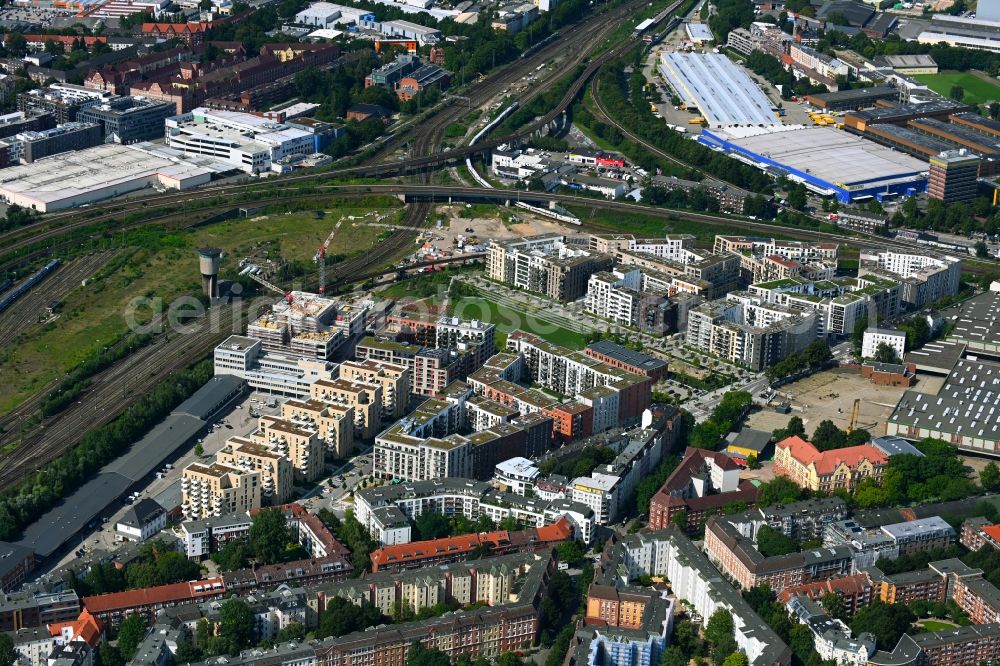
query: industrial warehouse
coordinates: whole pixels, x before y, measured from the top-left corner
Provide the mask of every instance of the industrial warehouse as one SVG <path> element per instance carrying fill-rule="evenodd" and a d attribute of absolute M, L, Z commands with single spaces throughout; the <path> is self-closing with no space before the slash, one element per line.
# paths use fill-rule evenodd
<path fill-rule="evenodd" d="M 697 108 L 711 127 L 748 126 L 776 126 L 781 124 L 773 111 L 771 102 L 747 74 L 727 57 L 719 54 L 679 53 L 662 53 L 660 59 L 659 70 L 670 87 L 688 108 Z"/>
<path fill-rule="evenodd" d="M 833 195 L 844 204 L 882 194 L 902 194 L 911 195 L 927 189 L 928 163 L 833 128 L 797 126 L 783 126 L 767 128 L 729 128 L 719 131 L 703 131 L 698 140 L 708 146 L 769 172 L 799 180 L 810 189 L 822 195 Z"/>
<path fill-rule="evenodd" d="M 0 173 L 0 200 L 40 212 L 50 212 L 74 207 L 156 185 L 163 188 L 181 190 L 210 182 L 212 171 L 186 162 L 174 161 L 127 146 L 115 144 L 105 144 L 96 147 L 46 158 L 29 164 L 7 168 Z"/>

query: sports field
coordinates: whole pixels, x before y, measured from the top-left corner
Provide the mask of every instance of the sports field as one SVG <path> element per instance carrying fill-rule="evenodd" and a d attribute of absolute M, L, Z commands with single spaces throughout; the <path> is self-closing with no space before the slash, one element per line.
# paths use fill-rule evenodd
<path fill-rule="evenodd" d="M 957 85 L 962 87 L 965 93 L 962 101 L 968 104 L 978 105 L 992 101 L 1000 101 L 1000 81 L 993 80 L 987 76 L 969 72 L 956 72 L 950 71 L 935 74 L 916 75 L 912 77 L 925 84 L 935 92 L 944 96 L 949 96 L 952 87 Z"/>

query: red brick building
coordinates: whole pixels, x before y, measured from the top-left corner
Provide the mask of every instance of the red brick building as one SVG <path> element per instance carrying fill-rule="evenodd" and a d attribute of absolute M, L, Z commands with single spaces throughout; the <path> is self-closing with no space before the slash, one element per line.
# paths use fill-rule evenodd
<path fill-rule="evenodd" d="M 171 584 L 86 597 L 82 599 L 83 606 L 92 615 L 106 624 L 117 625 L 125 616 L 138 613 L 144 616 L 152 624 L 158 611 L 163 608 L 193 603 L 200 603 L 207 600 L 226 596 L 226 588 L 222 578 L 216 578 Z"/>
<path fill-rule="evenodd" d="M 779 602 L 784 605 L 794 596 L 803 594 L 815 601 L 819 601 L 828 594 L 836 594 L 843 602 L 846 615 L 851 618 L 858 610 L 867 606 L 875 599 L 879 598 L 879 589 L 867 574 L 862 573 L 854 575 L 841 577 L 789 587 L 782 591 L 777 597 Z"/>
<path fill-rule="evenodd" d="M 681 462 L 650 501 L 649 524 L 650 529 L 660 529 L 670 526 L 677 515 L 686 513 L 686 530 L 691 531 L 699 530 L 707 517 L 719 513 L 724 506 L 738 501 L 752 507 L 759 496 L 759 490 L 749 481 L 739 479 L 741 467 L 729 456 L 724 453 L 688 447 Z"/>
<path fill-rule="evenodd" d="M 475 534 L 470 534 L 382 547 L 371 552 L 372 572 L 391 571 L 396 572 L 433 566 L 449 562 L 465 561 L 471 554 L 488 547 L 492 556 L 516 552 L 534 552 L 548 549 L 561 542 L 573 539 L 574 531 L 573 524 L 564 517 L 551 524 L 540 527 L 516 531 L 499 531 Z"/>
<path fill-rule="evenodd" d="M 161 38 L 166 40 L 173 39 L 178 39 L 189 45 L 201 44 L 204 40 L 205 32 L 213 26 L 212 22 L 206 21 L 199 22 L 175 23 L 144 23 L 141 28 L 143 35 Z"/>

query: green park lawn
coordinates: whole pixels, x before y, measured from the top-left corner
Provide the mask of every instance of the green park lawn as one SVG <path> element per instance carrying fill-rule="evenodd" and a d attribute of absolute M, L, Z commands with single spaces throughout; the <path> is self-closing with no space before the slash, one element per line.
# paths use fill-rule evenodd
<path fill-rule="evenodd" d="M 451 301 L 453 314 L 468 319 L 477 319 L 496 324 L 496 343 L 498 348 L 504 348 L 507 336 L 512 330 L 520 329 L 535 334 L 552 343 L 578 350 L 583 348 L 588 342 L 583 335 L 552 324 L 545 320 L 544 313 L 533 311 L 527 314 L 479 297 L 463 297 L 459 302 Z"/>
<path fill-rule="evenodd" d="M 934 620 L 923 620 L 918 623 L 925 629 L 932 632 L 941 631 L 952 629 L 956 626 L 954 623 Z"/>
<path fill-rule="evenodd" d="M 969 72 L 942 72 L 937 74 L 915 75 L 914 78 L 927 85 L 935 92 L 948 97 L 953 86 L 961 86 L 965 92 L 962 102 L 976 105 L 994 101 L 1000 101 L 1000 81 L 993 82 Z"/>

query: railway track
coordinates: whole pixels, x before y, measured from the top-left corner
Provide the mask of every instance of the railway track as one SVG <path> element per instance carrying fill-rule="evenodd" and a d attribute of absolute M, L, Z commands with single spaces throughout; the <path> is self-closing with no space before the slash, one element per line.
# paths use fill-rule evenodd
<path fill-rule="evenodd" d="M 204 188 L 190 192 L 159 195 L 135 200 L 105 203 L 100 206 L 101 213 L 94 215 L 94 208 L 84 213 L 54 213 L 37 222 L 0 234 L 0 245 L 8 255 L 33 246 L 39 248 L 9 259 L 0 266 L 1 271 L 27 263 L 47 253 L 48 247 L 41 247 L 41 243 L 64 234 L 94 226 L 97 235 L 121 231 L 134 226 L 123 222 L 129 214 L 151 212 L 159 208 L 234 196 L 260 188 L 263 183 L 255 182 Z M 414 156 L 405 161 L 385 164 L 376 161 L 365 165 L 326 172 L 284 177 L 277 181 L 286 187 L 294 184 L 357 176 L 408 176 L 420 173 L 433 166 L 457 162 L 467 155 L 473 155 L 527 136 L 546 126 L 565 111 L 600 64 L 619 54 L 632 40 L 626 40 L 623 44 L 604 53 L 592 62 L 559 103 L 545 115 L 516 132 L 471 146 L 463 146 L 445 151 L 413 150 Z M 590 48 L 600 43 L 617 27 L 616 21 L 623 19 L 643 3 L 633 0 L 606 13 L 598 14 L 573 27 L 572 43 L 581 45 L 579 49 L 569 49 L 572 56 L 563 60 L 561 66 L 528 92 L 522 102 L 528 103 L 585 60 Z M 474 88 L 469 98 L 474 103 L 483 104 L 551 58 L 566 52 L 567 46 L 559 40 L 526 59 L 516 61 Z M 418 148 L 425 140 L 428 131 L 443 131 L 449 124 L 467 113 L 467 109 L 453 106 L 447 108 L 427 121 L 410 137 Z M 671 7 L 676 8 L 683 0 L 677 0 Z M 120 217 L 122 224 L 113 223 Z"/>
<path fill-rule="evenodd" d="M 8 454 L 0 454 L 0 489 L 12 486 L 75 443 L 82 432 L 114 419 L 131 398 L 151 390 L 162 378 L 187 365 L 190 360 L 204 356 L 230 332 L 212 329 L 207 318 L 198 321 L 198 331 L 188 335 L 162 338 L 143 348 L 91 379 L 90 388 L 76 405 L 17 442 L 21 432 L 9 429 L 0 439 Z M 398 229 L 369 253 L 334 265 L 329 272 L 334 286 L 354 276 L 361 275 L 399 255 L 414 238 L 417 230 L 429 224 L 430 202 L 418 202 L 410 205 Z M 115 210 L 88 219 L 74 220 L 71 215 L 60 216 L 55 222 L 70 220 L 69 224 L 51 224 L 51 218 L 35 228 L 17 230 L 22 239 L 7 244 L 0 235 L 0 244 L 13 251 L 72 231 L 113 221 L 117 215 L 124 220 L 130 213 L 183 200 L 190 202 L 193 196 L 186 194 L 181 196 L 167 196 L 120 206 Z M 434 117 L 414 134 L 414 154 L 422 159 L 433 158 L 448 125 L 468 112 L 464 109 L 452 108 Z M 473 103 L 483 104 L 535 67 L 538 61 L 547 62 L 559 47 L 554 44 L 530 58 L 513 64 L 502 77 L 490 80 L 477 88 Z M 565 59 L 560 67 L 530 93 L 532 99 L 581 63 L 589 49 L 581 48 L 575 56 Z M 597 43 L 616 26 L 605 16 L 589 22 L 589 27 L 575 37 L 593 36 L 596 40 L 580 39 L 580 44 L 591 45 Z M 247 185 L 231 188 L 215 188 L 194 193 L 194 199 L 207 200 L 225 194 L 245 191 Z M 564 111 L 585 82 L 585 78 L 574 83 L 575 91 L 565 96 L 557 112 Z M 234 305 L 226 305 L 219 314 L 219 321 L 232 321 Z M 149 224 L 155 220 L 145 216 L 141 221 L 119 226 L 115 231 Z M 623 18 L 638 1 L 634 1 L 614 11 L 615 19 Z M 31 413 L 44 396 L 42 392 L 29 401 Z M 416 177 L 425 186 L 429 181 L 429 175 L 425 170 Z M 26 412 L 25 404 L 12 415 L 20 420 Z M 225 210 L 231 207 L 229 201 L 215 208 Z M 211 213 L 210 209 L 199 213 L 202 220 Z M 180 226 L 198 223 L 189 219 Z M 310 176 L 299 181 L 313 180 Z"/>
<path fill-rule="evenodd" d="M 538 66 L 558 56 L 571 55 L 564 62 L 571 62 L 571 66 L 564 65 L 534 86 L 523 99 L 527 103 L 572 69 L 584 59 L 592 46 L 602 40 L 615 26 L 615 22 L 622 20 L 642 4 L 641 0 L 634 0 L 626 4 L 591 16 L 580 23 L 567 26 L 562 37 L 529 57 L 515 61 L 483 81 L 472 86 L 465 94 L 473 107 L 481 106 L 522 78 L 536 70 Z M 261 183 L 247 183 L 197 189 L 192 192 L 161 195 L 128 201 L 115 201 L 98 204 L 102 214 L 94 215 L 95 208 L 86 212 L 70 211 L 47 214 L 39 221 L 0 234 L 0 246 L 9 251 L 40 241 L 70 230 L 104 222 L 152 207 L 208 199 L 226 194 L 256 189 Z M 450 106 L 445 108 L 416 128 L 391 139 L 369 165 L 327 172 L 284 177 L 279 180 L 283 183 L 304 182 L 318 178 L 340 177 L 360 170 L 373 169 L 386 176 L 388 170 L 403 172 L 409 170 L 406 164 L 392 164 L 377 166 L 377 158 L 398 147 L 399 143 L 409 140 L 419 141 L 420 130 L 430 122 L 443 128 L 469 112 L 467 107 Z"/>

